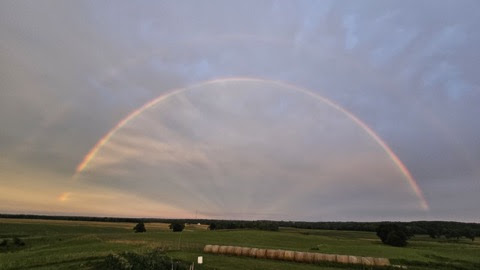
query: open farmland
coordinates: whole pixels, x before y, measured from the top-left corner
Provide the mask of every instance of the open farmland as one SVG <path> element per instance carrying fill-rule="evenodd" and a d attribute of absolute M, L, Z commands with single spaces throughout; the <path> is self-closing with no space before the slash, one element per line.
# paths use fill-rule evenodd
<path fill-rule="evenodd" d="M 389 258 L 393 264 L 405 265 L 410 269 L 480 269 L 480 244 L 478 240 L 473 241 L 462 239 L 457 241 L 435 240 L 425 236 L 416 236 L 409 241 L 409 245 L 404 248 L 391 247 L 383 245 L 373 232 L 362 232 L 315 230 L 306 230 L 283 228 L 276 232 L 252 230 L 230 230 L 208 231 L 205 225 L 187 225 L 182 233 L 173 233 L 168 228 L 168 224 L 160 223 L 146 223 L 147 232 L 135 234 L 132 230 L 134 223 L 118 223 L 74 221 L 0 219 L 0 240 L 5 239 L 12 241 L 16 236 L 26 244 L 10 249 L 0 249 L 0 269 L 90 269 L 109 254 L 126 251 L 146 253 L 156 248 L 163 248 L 170 257 L 190 262 L 195 261 L 198 255 L 204 255 L 204 269 L 362 269 L 362 266 L 352 266 L 327 263 L 317 265 L 208 254 L 204 254 L 202 250 L 205 244 L 228 245 L 340 254 Z"/>

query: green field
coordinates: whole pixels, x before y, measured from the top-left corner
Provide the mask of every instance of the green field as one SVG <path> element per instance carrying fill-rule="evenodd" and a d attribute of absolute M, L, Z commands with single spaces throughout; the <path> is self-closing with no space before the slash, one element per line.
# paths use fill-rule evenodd
<path fill-rule="evenodd" d="M 474 242 L 463 239 L 457 241 L 435 240 L 425 236 L 416 236 L 409 240 L 409 245 L 403 248 L 384 246 L 373 232 L 362 232 L 315 230 L 304 230 L 288 228 L 282 228 L 277 232 L 250 230 L 232 230 L 208 231 L 205 226 L 187 225 L 183 232 L 175 233 L 170 231 L 167 224 L 155 223 L 146 223 L 147 232 L 135 234 L 132 230 L 134 223 L 107 223 L 100 222 L 6 219 L 0 219 L 0 241 L 7 239 L 10 244 L 8 248 L 0 248 L 0 269 L 88 269 L 108 255 L 124 251 L 146 253 L 156 248 L 163 248 L 171 258 L 194 262 L 199 254 L 204 256 L 204 269 L 362 269 L 362 267 L 328 264 L 317 265 L 208 254 L 203 254 L 202 250 L 205 244 L 231 245 L 328 253 L 389 258 L 393 264 L 405 265 L 410 269 L 480 269 L 480 244 L 478 239 Z M 26 244 L 16 246 L 11 243 L 16 236 Z"/>

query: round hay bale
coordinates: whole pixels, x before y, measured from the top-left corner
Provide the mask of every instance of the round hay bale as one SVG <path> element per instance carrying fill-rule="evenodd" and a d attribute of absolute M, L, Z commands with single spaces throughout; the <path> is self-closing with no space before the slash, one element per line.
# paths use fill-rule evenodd
<path fill-rule="evenodd" d="M 320 263 L 326 261 L 325 254 L 321 253 L 315 253 L 314 256 L 314 263 Z"/>
<path fill-rule="evenodd" d="M 267 248 L 266 254 L 266 258 L 271 259 L 276 259 L 276 250 L 268 249 Z"/>
<path fill-rule="evenodd" d="M 205 245 L 204 250 L 202 250 L 206 253 L 211 253 L 212 247 L 212 245 Z"/>
<path fill-rule="evenodd" d="M 256 254 L 256 258 L 266 258 L 266 251 L 268 250 L 264 249 L 258 249 Z"/>
<path fill-rule="evenodd" d="M 310 252 L 305 252 L 304 255 L 304 262 L 309 263 L 314 263 L 314 258 L 315 254 Z"/>
<path fill-rule="evenodd" d="M 324 257 L 325 261 L 331 262 L 335 262 L 336 260 L 336 255 L 332 254 L 324 254 Z"/>
<path fill-rule="evenodd" d="M 349 263 L 348 258 L 348 256 L 346 255 L 336 255 L 336 262 L 339 263 L 347 264 Z"/>
<path fill-rule="evenodd" d="M 286 252 L 285 250 L 284 256 L 284 260 L 289 261 L 294 261 L 294 253 L 296 252 L 287 250 Z"/>
<path fill-rule="evenodd" d="M 373 266 L 375 265 L 374 258 L 370 257 L 361 257 L 361 263 L 364 265 L 369 266 Z"/>
<path fill-rule="evenodd" d="M 228 246 L 219 246 L 219 252 L 217 253 L 222 254 L 227 254 L 227 250 Z"/>
<path fill-rule="evenodd" d="M 362 264 L 361 257 L 355 256 L 350 256 L 352 255 L 348 256 L 348 262 L 351 264 Z"/>
<path fill-rule="evenodd" d="M 219 252 L 219 245 L 212 245 L 211 252 L 211 253 L 218 254 Z"/>
<path fill-rule="evenodd" d="M 246 247 L 242 247 L 241 250 L 241 255 L 244 256 L 249 256 L 250 250 L 250 248 Z"/>
<path fill-rule="evenodd" d="M 242 247 L 237 247 L 239 246 L 235 247 L 234 248 L 234 255 L 239 256 L 243 255 L 242 254 Z"/>
<path fill-rule="evenodd" d="M 258 249 L 256 248 L 251 248 L 249 254 L 250 257 L 254 257 L 255 259 L 256 255 Z"/>
<path fill-rule="evenodd" d="M 235 253 L 235 246 L 227 246 L 227 254 L 230 255 L 234 255 Z"/>
<path fill-rule="evenodd" d="M 277 250 L 277 258 L 275 259 L 280 260 L 284 260 L 285 258 L 285 250 Z"/>
<path fill-rule="evenodd" d="M 305 258 L 304 252 L 299 252 L 295 251 L 294 254 L 294 261 L 299 262 L 304 262 L 304 256 Z"/>
<path fill-rule="evenodd" d="M 376 266 L 389 266 L 390 264 L 389 259 L 385 258 L 374 258 L 374 262 Z"/>

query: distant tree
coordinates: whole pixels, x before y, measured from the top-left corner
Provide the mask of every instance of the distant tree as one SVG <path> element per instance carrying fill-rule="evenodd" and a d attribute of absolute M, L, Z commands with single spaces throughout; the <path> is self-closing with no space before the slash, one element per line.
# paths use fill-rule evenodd
<path fill-rule="evenodd" d="M 209 226 L 210 231 L 211 230 L 215 230 L 217 226 L 216 225 L 215 223 L 211 223 Z"/>
<path fill-rule="evenodd" d="M 407 237 L 405 233 L 401 231 L 391 231 L 388 235 L 386 240 L 385 243 L 386 244 L 393 246 L 401 247 L 406 246 L 407 242 Z"/>
<path fill-rule="evenodd" d="M 462 235 L 459 230 L 455 229 L 446 229 L 444 234 L 447 239 L 449 239 L 456 238 L 454 239 L 459 240 Z"/>
<path fill-rule="evenodd" d="M 435 238 L 440 237 L 440 232 L 438 228 L 431 226 L 433 227 L 429 227 L 427 230 L 428 235 L 432 238 Z"/>
<path fill-rule="evenodd" d="M 391 224 L 387 223 L 385 224 L 381 224 L 377 227 L 376 232 L 377 235 L 384 244 L 386 240 L 390 231 L 394 230 L 395 228 L 394 224 Z"/>
<path fill-rule="evenodd" d="M 144 224 L 141 220 L 139 223 L 135 225 L 133 229 L 135 233 L 139 233 L 146 232 L 146 229 Z"/>
<path fill-rule="evenodd" d="M 169 228 L 173 230 L 173 232 L 179 232 L 183 231 L 183 230 L 185 226 L 184 224 L 180 223 L 173 223 L 171 224 L 170 224 Z"/>
<path fill-rule="evenodd" d="M 278 225 L 273 222 L 265 221 L 259 221 L 255 228 L 257 229 L 264 230 L 274 231 L 278 231 L 279 229 Z"/>
<path fill-rule="evenodd" d="M 472 229 L 468 228 L 466 228 L 462 231 L 462 235 L 467 238 L 471 240 L 472 241 L 476 240 L 475 239 L 475 233 Z"/>
<path fill-rule="evenodd" d="M 383 223 L 385 224 L 380 224 L 377 228 L 376 232 L 378 237 L 379 237 L 384 244 L 401 247 L 406 245 L 407 244 L 407 240 L 410 234 L 405 227 L 402 226 L 398 224 L 392 223 Z"/>

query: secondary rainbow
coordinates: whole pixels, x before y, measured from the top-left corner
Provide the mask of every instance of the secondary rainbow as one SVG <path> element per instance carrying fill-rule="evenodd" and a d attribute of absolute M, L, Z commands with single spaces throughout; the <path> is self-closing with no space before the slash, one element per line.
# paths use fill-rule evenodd
<path fill-rule="evenodd" d="M 371 128 L 352 113 L 334 102 L 322 96 L 311 91 L 288 83 L 257 78 L 233 77 L 232 78 L 216 79 L 196 84 L 189 87 L 175 89 L 148 102 L 128 115 L 120 121 L 106 134 L 98 141 L 77 166 L 75 175 L 76 175 L 82 172 L 94 158 L 98 152 L 110 139 L 115 133 L 133 119 L 148 109 L 154 106 L 160 102 L 167 99 L 172 96 L 191 88 L 216 83 L 242 81 L 259 82 L 275 84 L 288 89 L 293 89 L 322 102 L 343 113 L 356 124 L 364 130 L 371 138 L 377 142 L 379 146 L 383 149 L 404 176 L 413 191 L 419 199 L 420 205 L 423 210 L 429 210 L 429 206 L 419 186 L 410 172 L 405 165 L 381 137 L 374 132 Z"/>

